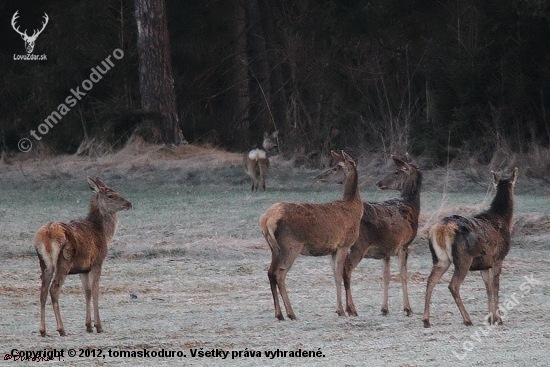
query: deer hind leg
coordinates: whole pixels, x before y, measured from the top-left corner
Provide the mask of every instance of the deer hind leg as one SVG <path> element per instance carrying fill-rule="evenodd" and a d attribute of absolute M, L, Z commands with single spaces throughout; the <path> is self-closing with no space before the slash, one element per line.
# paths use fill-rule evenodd
<path fill-rule="evenodd" d="M 386 316 L 389 314 L 388 301 L 389 288 L 390 278 L 390 258 L 388 257 L 383 259 L 383 288 L 384 286 L 383 295 L 383 304 L 381 310 L 382 315 Z"/>
<path fill-rule="evenodd" d="M 291 320 L 295 320 L 296 318 L 295 314 L 292 308 L 287 292 L 285 282 L 287 274 L 296 258 L 300 253 L 303 247 L 303 246 L 300 242 L 291 241 L 287 249 L 280 252 L 278 261 L 277 262 L 277 266 L 274 270 L 275 279 L 284 304 L 286 309 L 287 315 Z"/>
<path fill-rule="evenodd" d="M 66 335 L 64 327 L 62 321 L 60 313 L 59 304 L 59 295 L 62 286 L 69 272 L 70 268 L 70 264 L 59 261 L 53 280 L 50 287 L 50 295 L 54 312 L 56 319 L 57 326 L 57 330 L 62 337 Z"/>
<path fill-rule="evenodd" d="M 57 240 L 53 239 L 50 230 L 51 225 L 49 224 L 40 228 L 35 235 L 35 247 L 39 260 L 41 271 L 41 283 L 40 302 L 41 308 L 40 312 L 41 316 L 40 327 L 40 333 L 43 338 L 46 334 L 45 315 L 45 310 L 48 294 L 52 280 L 56 271 L 56 267 L 61 247 L 62 247 Z"/>
<path fill-rule="evenodd" d="M 446 252 L 442 251 L 439 252 L 439 257 L 435 254 L 437 253 L 431 240 L 429 240 L 429 244 L 432 254 L 434 262 L 432 269 L 427 281 L 427 285 L 425 297 L 425 305 L 424 312 L 422 320 L 425 328 L 429 328 L 431 326 L 429 321 L 430 313 L 430 305 L 432 293 L 436 285 L 439 281 L 442 276 L 447 270 L 450 266 L 451 262 L 449 258 L 446 256 Z M 434 246 L 438 246 L 437 242 Z"/>
<path fill-rule="evenodd" d="M 349 316 L 358 316 L 356 309 L 353 302 L 351 291 L 351 274 L 354 269 L 362 259 L 362 254 L 354 251 L 354 247 L 352 247 L 345 261 L 343 273 L 343 279 L 346 297 L 346 310 Z"/>
<path fill-rule="evenodd" d="M 277 256 L 273 253 L 272 257 L 272 261 L 270 267 L 268 271 L 268 276 L 270 283 L 271 290 L 274 302 L 275 312 L 275 317 L 280 320 L 285 320 L 281 310 L 279 300 L 277 289 L 277 285 L 276 270 L 278 267 L 278 260 Z"/>
<path fill-rule="evenodd" d="M 338 249 L 332 256 L 332 264 L 335 282 L 336 284 L 337 306 L 337 312 L 339 316 L 345 316 L 345 314 L 342 303 L 341 288 L 343 277 L 345 261 L 348 254 L 348 247 Z"/>
<path fill-rule="evenodd" d="M 402 285 L 403 297 L 403 306 L 407 316 L 412 316 L 413 312 L 409 302 L 408 293 L 408 273 L 407 269 L 408 251 L 406 248 L 401 248 L 399 252 L 400 268 L 401 281 Z"/>
<path fill-rule="evenodd" d="M 257 191 L 259 179 L 258 180 L 258 176 L 260 173 L 259 164 L 257 160 L 251 162 L 251 168 L 250 168 L 252 176 L 253 181 L 252 186 L 252 190 L 253 192 Z"/>
<path fill-rule="evenodd" d="M 260 177 L 263 191 L 267 190 L 266 189 L 266 185 L 265 183 L 267 175 L 268 168 L 267 163 L 267 161 L 261 160 L 263 161 L 259 161 L 259 163 Z"/>
<path fill-rule="evenodd" d="M 86 320 L 85 324 L 87 332 L 93 332 L 92 326 L 91 313 L 91 304 L 92 290 L 89 279 L 89 273 L 81 273 L 80 276 L 84 291 L 86 304 Z"/>
<path fill-rule="evenodd" d="M 45 310 L 50 284 L 52 280 L 54 272 L 53 266 L 48 267 L 40 256 L 39 259 L 41 270 L 41 281 L 40 304 L 40 333 L 42 337 L 46 336 L 45 314 Z"/>
<path fill-rule="evenodd" d="M 92 295 L 94 310 L 94 324 L 97 333 L 102 333 L 103 331 L 99 314 L 99 304 L 98 300 L 99 292 L 99 281 L 101 273 L 101 267 L 95 267 L 90 271 Z"/>
<path fill-rule="evenodd" d="M 460 287 L 464 280 L 468 272 L 473 260 L 471 257 L 462 255 L 455 263 L 455 269 L 451 281 L 449 285 L 449 289 L 462 315 L 464 324 L 468 326 L 473 325 L 471 321 L 470 317 L 461 299 L 460 292 Z"/>

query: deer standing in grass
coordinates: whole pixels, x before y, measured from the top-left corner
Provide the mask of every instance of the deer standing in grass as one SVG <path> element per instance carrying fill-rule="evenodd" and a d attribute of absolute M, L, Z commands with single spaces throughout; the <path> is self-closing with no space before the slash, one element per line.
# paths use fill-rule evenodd
<path fill-rule="evenodd" d="M 36 233 L 34 243 L 39 258 L 42 282 L 40 296 L 41 313 L 40 332 L 41 336 L 46 336 L 45 315 L 45 306 L 49 289 L 57 324 L 57 330 L 61 336 L 66 336 L 59 309 L 59 294 L 64 281 L 69 274 L 79 274 L 84 288 L 86 303 L 86 328 L 88 332 L 93 332 L 92 326 L 90 300 L 93 296 L 94 316 L 95 327 L 98 334 L 103 331 L 99 315 L 98 304 L 99 280 L 101 273 L 102 264 L 107 254 L 107 245 L 111 240 L 116 231 L 118 224 L 118 211 L 132 209 L 132 204 L 115 191 L 109 187 L 98 177 L 94 180 L 88 176 L 88 182 L 90 189 L 96 193 L 91 202 L 87 218 L 72 221 L 68 223 L 58 222 L 51 222 L 41 227 Z"/>
<path fill-rule="evenodd" d="M 488 210 L 469 218 L 455 215 L 445 217 L 432 227 L 429 232 L 429 246 L 433 261 L 433 267 L 428 279 L 425 300 L 425 309 L 422 321 L 426 328 L 430 328 L 429 315 L 431 295 L 435 286 L 452 262 L 455 268 L 449 287 L 451 293 L 461 313 L 465 325 L 472 326 L 471 319 L 462 302 L 459 290 L 469 270 L 480 270 L 487 291 L 489 312 L 489 323 L 502 324 L 502 320 L 498 312 L 500 276 L 503 261 L 510 249 L 511 234 L 514 200 L 514 188 L 518 172 L 516 167 L 511 177 L 507 179 L 500 179 L 495 173 L 491 171 L 496 189 L 496 194 Z"/>
<path fill-rule="evenodd" d="M 280 292 L 289 318 L 294 320 L 296 317 L 287 294 L 285 283 L 286 276 L 296 258 L 300 254 L 308 256 L 322 256 L 331 255 L 333 271 L 337 290 L 337 311 L 339 315 L 344 315 L 341 298 L 341 287 L 344 263 L 350 247 L 357 240 L 363 208 L 358 188 L 358 181 L 356 165 L 353 159 L 349 155 L 342 151 L 342 155 L 332 151 L 332 155 L 337 164 L 345 170 L 346 176 L 344 187 L 343 199 L 323 204 L 279 202 L 271 206 L 260 218 L 260 224 L 264 236 L 272 252 L 272 259 L 268 274 L 275 307 L 275 317 L 284 321 L 279 302 L 277 287 Z"/>
<path fill-rule="evenodd" d="M 277 143 L 278 131 L 276 131 L 270 135 L 266 131 L 264 134 L 264 139 L 261 148 L 254 147 L 248 152 L 245 153 L 243 157 L 243 163 L 245 172 L 253 179 L 252 188 L 252 192 L 257 191 L 259 183 L 258 177 L 260 177 L 263 190 L 265 192 L 265 181 L 267 176 L 269 165 L 269 159 L 268 155 L 271 150 L 275 149 L 278 145 Z"/>
<path fill-rule="evenodd" d="M 407 290 L 407 269 L 408 247 L 417 234 L 420 208 L 420 194 L 422 182 L 422 173 L 408 154 L 404 159 L 391 155 L 397 169 L 376 184 L 381 189 L 393 189 L 401 191 L 401 197 L 381 202 L 363 202 L 364 210 L 358 240 L 351 248 L 345 264 L 343 277 L 347 303 L 346 310 L 350 316 L 357 316 L 357 312 L 351 296 L 351 273 L 363 258 L 383 259 L 383 266 L 384 298 L 381 311 L 383 315 L 388 315 L 388 293 L 390 278 L 390 260 L 392 256 L 398 255 L 400 262 L 400 270 L 403 293 L 404 310 L 409 317 L 412 313 Z M 343 175 L 338 166 L 316 177 L 319 181 L 340 182 Z"/>

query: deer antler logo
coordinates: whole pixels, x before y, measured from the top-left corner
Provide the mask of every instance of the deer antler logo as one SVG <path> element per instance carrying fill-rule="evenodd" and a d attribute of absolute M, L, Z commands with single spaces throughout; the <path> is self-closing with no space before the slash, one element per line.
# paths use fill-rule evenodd
<path fill-rule="evenodd" d="M 16 27 L 16 20 L 19 16 L 17 10 L 12 18 L 11 24 L 14 30 L 21 35 L 25 43 L 25 47 L 28 54 L 32 53 L 34 48 L 36 39 L 42 32 L 45 28 L 49 20 L 46 12 L 44 16 L 45 21 L 42 24 L 42 29 L 38 31 L 39 30 L 34 30 L 32 36 L 28 36 L 26 32 L 27 30 L 23 32 L 19 31 L 19 27 Z"/>

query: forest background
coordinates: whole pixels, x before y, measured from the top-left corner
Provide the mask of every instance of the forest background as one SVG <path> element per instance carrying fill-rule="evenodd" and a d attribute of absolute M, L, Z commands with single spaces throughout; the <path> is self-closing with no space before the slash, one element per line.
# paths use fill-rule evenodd
<path fill-rule="evenodd" d="M 550 141 L 550 2 L 543 0 L 425 0 L 409 1 L 387 0 L 291 0 L 180 1 L 166 0 L 166 13 L 179 128 L 187 142 L 212 145 L 232 151 L 243 151 L 260 140 L 264 132 L 280 131 L 280 154 L 316 166 L 326 165 L 329 148 L 345 148 L 357 156 L 366 152 L 403 153 L 407 151 L 436 165 L 461 157 L 474 158 L 478 163 L 487 164 L 496 153 L 517 154 L 547 151 Z M 17 152 L 18 141 L 37 128 L 100 63 L 118 47 L 125 56 L 77 103 L 39 143 L 37 148 L 56 154 L 97 154 L 119 150 L 134 135 L 139 135 L 152 117 L 141 108 L 135 8 L 134 0 L 60 1 L 0 2 L 0 149 L 8 155 Z M 21 30 L 39 28 L 46 12 L 50 22 L 37 40 L 34 53 L 47 55 L 47 61 L 14 61 L 14 54 L 25 54 L 22 38 L 11 27 L 11 17 L 19 9 Z M 550 171 L 550 160 L 531 173 Z"/>

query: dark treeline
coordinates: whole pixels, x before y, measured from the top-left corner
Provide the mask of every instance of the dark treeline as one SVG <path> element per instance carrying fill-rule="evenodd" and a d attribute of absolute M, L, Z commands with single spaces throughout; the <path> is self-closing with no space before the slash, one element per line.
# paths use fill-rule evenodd
<path fill-rule="evenodd" d="M 329 147 L 346 148 L 356 152 L 375 150 L 421 154 L 440 162 L 464 151 L 488 160 L 499 149 L 525 153 L 534 146 L 550 145 L 550 3 L 546 0 L 419 0 L 327 1 L 301 0 L 167 1 L 168 28 L 179 125 L 188 142 L 211 143 L 238 152 L 261 140 L 264 131 L 280 130 L 281 152 L 291 155 L 299 153 L 314 161 L 327 154 Z M 73 153 L 87 140 L 115 149 L 123 145 L 132 134 L 142 131 L 144 116 L 141 110 L 137 48 L 137 31 L 133 0 L 101 0 L 91 1 L 45 1 L 0 5 L 0 53 L 3 61 L 0 73 L 0 149 L 16 152 L 18 141 L 45 120 L 96 67 L 119 47 L 125 56 L 96 84 L 41 141 L 59 152 Z M 14 54 L 25 54 L 22 39 L 11 27 L 11 17 L 19 9 L 21 29 L 39 28 L 45 11 L 50 22 L 37 40 L 34 55 L 47 54 L 47 61 L 13 61 Z"/>

